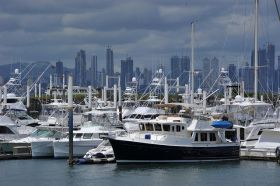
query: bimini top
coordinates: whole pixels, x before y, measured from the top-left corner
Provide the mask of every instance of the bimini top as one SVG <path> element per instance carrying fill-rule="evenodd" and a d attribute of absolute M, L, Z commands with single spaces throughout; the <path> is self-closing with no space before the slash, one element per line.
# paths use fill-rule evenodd
<path fill-rule="evenodd" d="M 212 126 L 216 128 L 226 128 L 224 129 L 231 128 L 233 126 L 232 122 L 224 120 L 216 120 L 218 121 L 213 121 L 211 125 Z"/>

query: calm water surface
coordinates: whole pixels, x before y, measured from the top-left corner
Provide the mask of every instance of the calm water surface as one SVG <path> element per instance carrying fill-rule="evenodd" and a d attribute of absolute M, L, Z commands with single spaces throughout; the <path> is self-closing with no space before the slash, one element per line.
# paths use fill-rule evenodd
<path fill-rule="evenodd" d="M 254 186 L 259 185 L 271 185 L 280 186 L 280 166 L 274 162 L 256 161 L 252 161 L 203 163 L 181 164 L 159 164 L 125 165 L 110 164 L 92 165 L 76 165 L 72 168 L 67 165 L 67 160 L 16 160 L 0 161 L 0 186 L 20 186 L 24 185 L 31 186 L 48 186 L 57 185 L 61 186 L 86 185 L 113 185 L 120 186 L 127 185 L 131 186 L 166 185 L 170 186 L 185 185 L 213 185 L 217 186 L 246 185 Z"/>

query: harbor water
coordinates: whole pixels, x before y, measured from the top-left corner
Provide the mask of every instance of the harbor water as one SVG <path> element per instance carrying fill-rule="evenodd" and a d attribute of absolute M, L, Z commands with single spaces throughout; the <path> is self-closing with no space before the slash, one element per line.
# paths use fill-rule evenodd
<path fill-rule="evenodd" d="M 261 185 L 280 186 L 280 167 L 277 163 L 265 161 L 242 161 L 220 162 L 176 164 L 140 164 L 128 165 L 106 164 L 84 165 L 76 165 L 69 167 L 66 160 L 35 159 L 31 160 L 12 160 L 0 161 L 0 186 L 49 186 L 56 185 L 60 186 L 107 185 L 122 186 L 126 185 L 131 186 L 137 185 L 141 186 L 156 185 L 166 185 L 170 186 L 187 185 L 211 185 L 220 186 L 243 185 L 254 186 Z"/>

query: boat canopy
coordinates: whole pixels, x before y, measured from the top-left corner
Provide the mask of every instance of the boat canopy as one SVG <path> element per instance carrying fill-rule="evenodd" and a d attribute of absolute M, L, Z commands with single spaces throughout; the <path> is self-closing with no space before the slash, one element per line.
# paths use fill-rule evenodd
<path fill-rule="evenodd" d="M 231 128 L 233 126 L 232 122 L 224 120 L 219 120 L 217 121 L 213 121 L 211 125 L 212 126 L 216 128 L 226 128 L 224 129 Z"/>

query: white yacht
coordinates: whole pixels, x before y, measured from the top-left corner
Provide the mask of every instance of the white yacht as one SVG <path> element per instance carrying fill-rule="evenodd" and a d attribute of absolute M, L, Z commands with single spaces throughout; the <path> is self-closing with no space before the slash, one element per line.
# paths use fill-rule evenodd
<path fill-rule="evenodd" d="M 109 139 L 112 145 L 117 163 L 146 162 L 184 162 L 207 161 L 235 160 L 239 158 L 239 150 L 240 146 L 239 142 L 234 139 L 227 139 L 225 136 L 225 131 L 235 131 L 232 129 L 226 129 L 233 126 L 229 121 L 220 121 L 212 123 L 213 121 L 209 118 L 201 116 L 192 120 L 190 126 L 188 122 L 182 121 L 182 118 L 158 118 L 154 120 L 141 121 L 139 125 L 140 131 L 118 136 L 110 136 Z"/>
<path fill-rule="evenodd" d="M 264 129 L 258 139 L 254 144 L 254 146 L 250 146 L 246 148 L 241 148 L 241 153 L 240 151 L 241 156 L 245 157 L 249 157 L 251 159 L 274 159 L 278 157 L 280 153 L 280 128 L 275 128 L 273 129 Z M 278 152 L 278 156 L 277 154 Z"/>
<path fill-rule="evenodd" d="M 82 128 L 73 132 L 73 156 L 76 157 L 80 157 L 84 155 L 88 150 L 95 148 L 103 141 L 103 139 L 108 137 L 109 132 L 113 132 L 112 131 L 102 126 L 96 126 L 88 125 L 87 127 L 86 123 Z M 54 157 L 57 158 L 64 158 L 68 157 L 69 151 L 69 138 L 67 137 L 62 139 L 53 141 L 54 153 Z M 118 129 L 113 130 L 116 131 L 122 131 L 124 130 Z"/>
<path fill-rule="evenodd" d="M 8 141 L 25 137 L 31 134 L 35 129 L 35 128 L 27 126 L 21 125 L 16 124 L 10 117 L 4 115 L 0 115 L 0 141 Z"/>
<path fill-rule="evenodd" d="M 58 130 L 42 127 L 38 127 L 32 134 L 27 137 L 10 141 L 9 142 L 10 145 L 17 146 L 31 146 L 32 157 L 34 158 L 49 157 L 53 157 L 53 140 L 58 139 L 63 137 L 65 135 L 61 132 L 57 131 Z"/>

